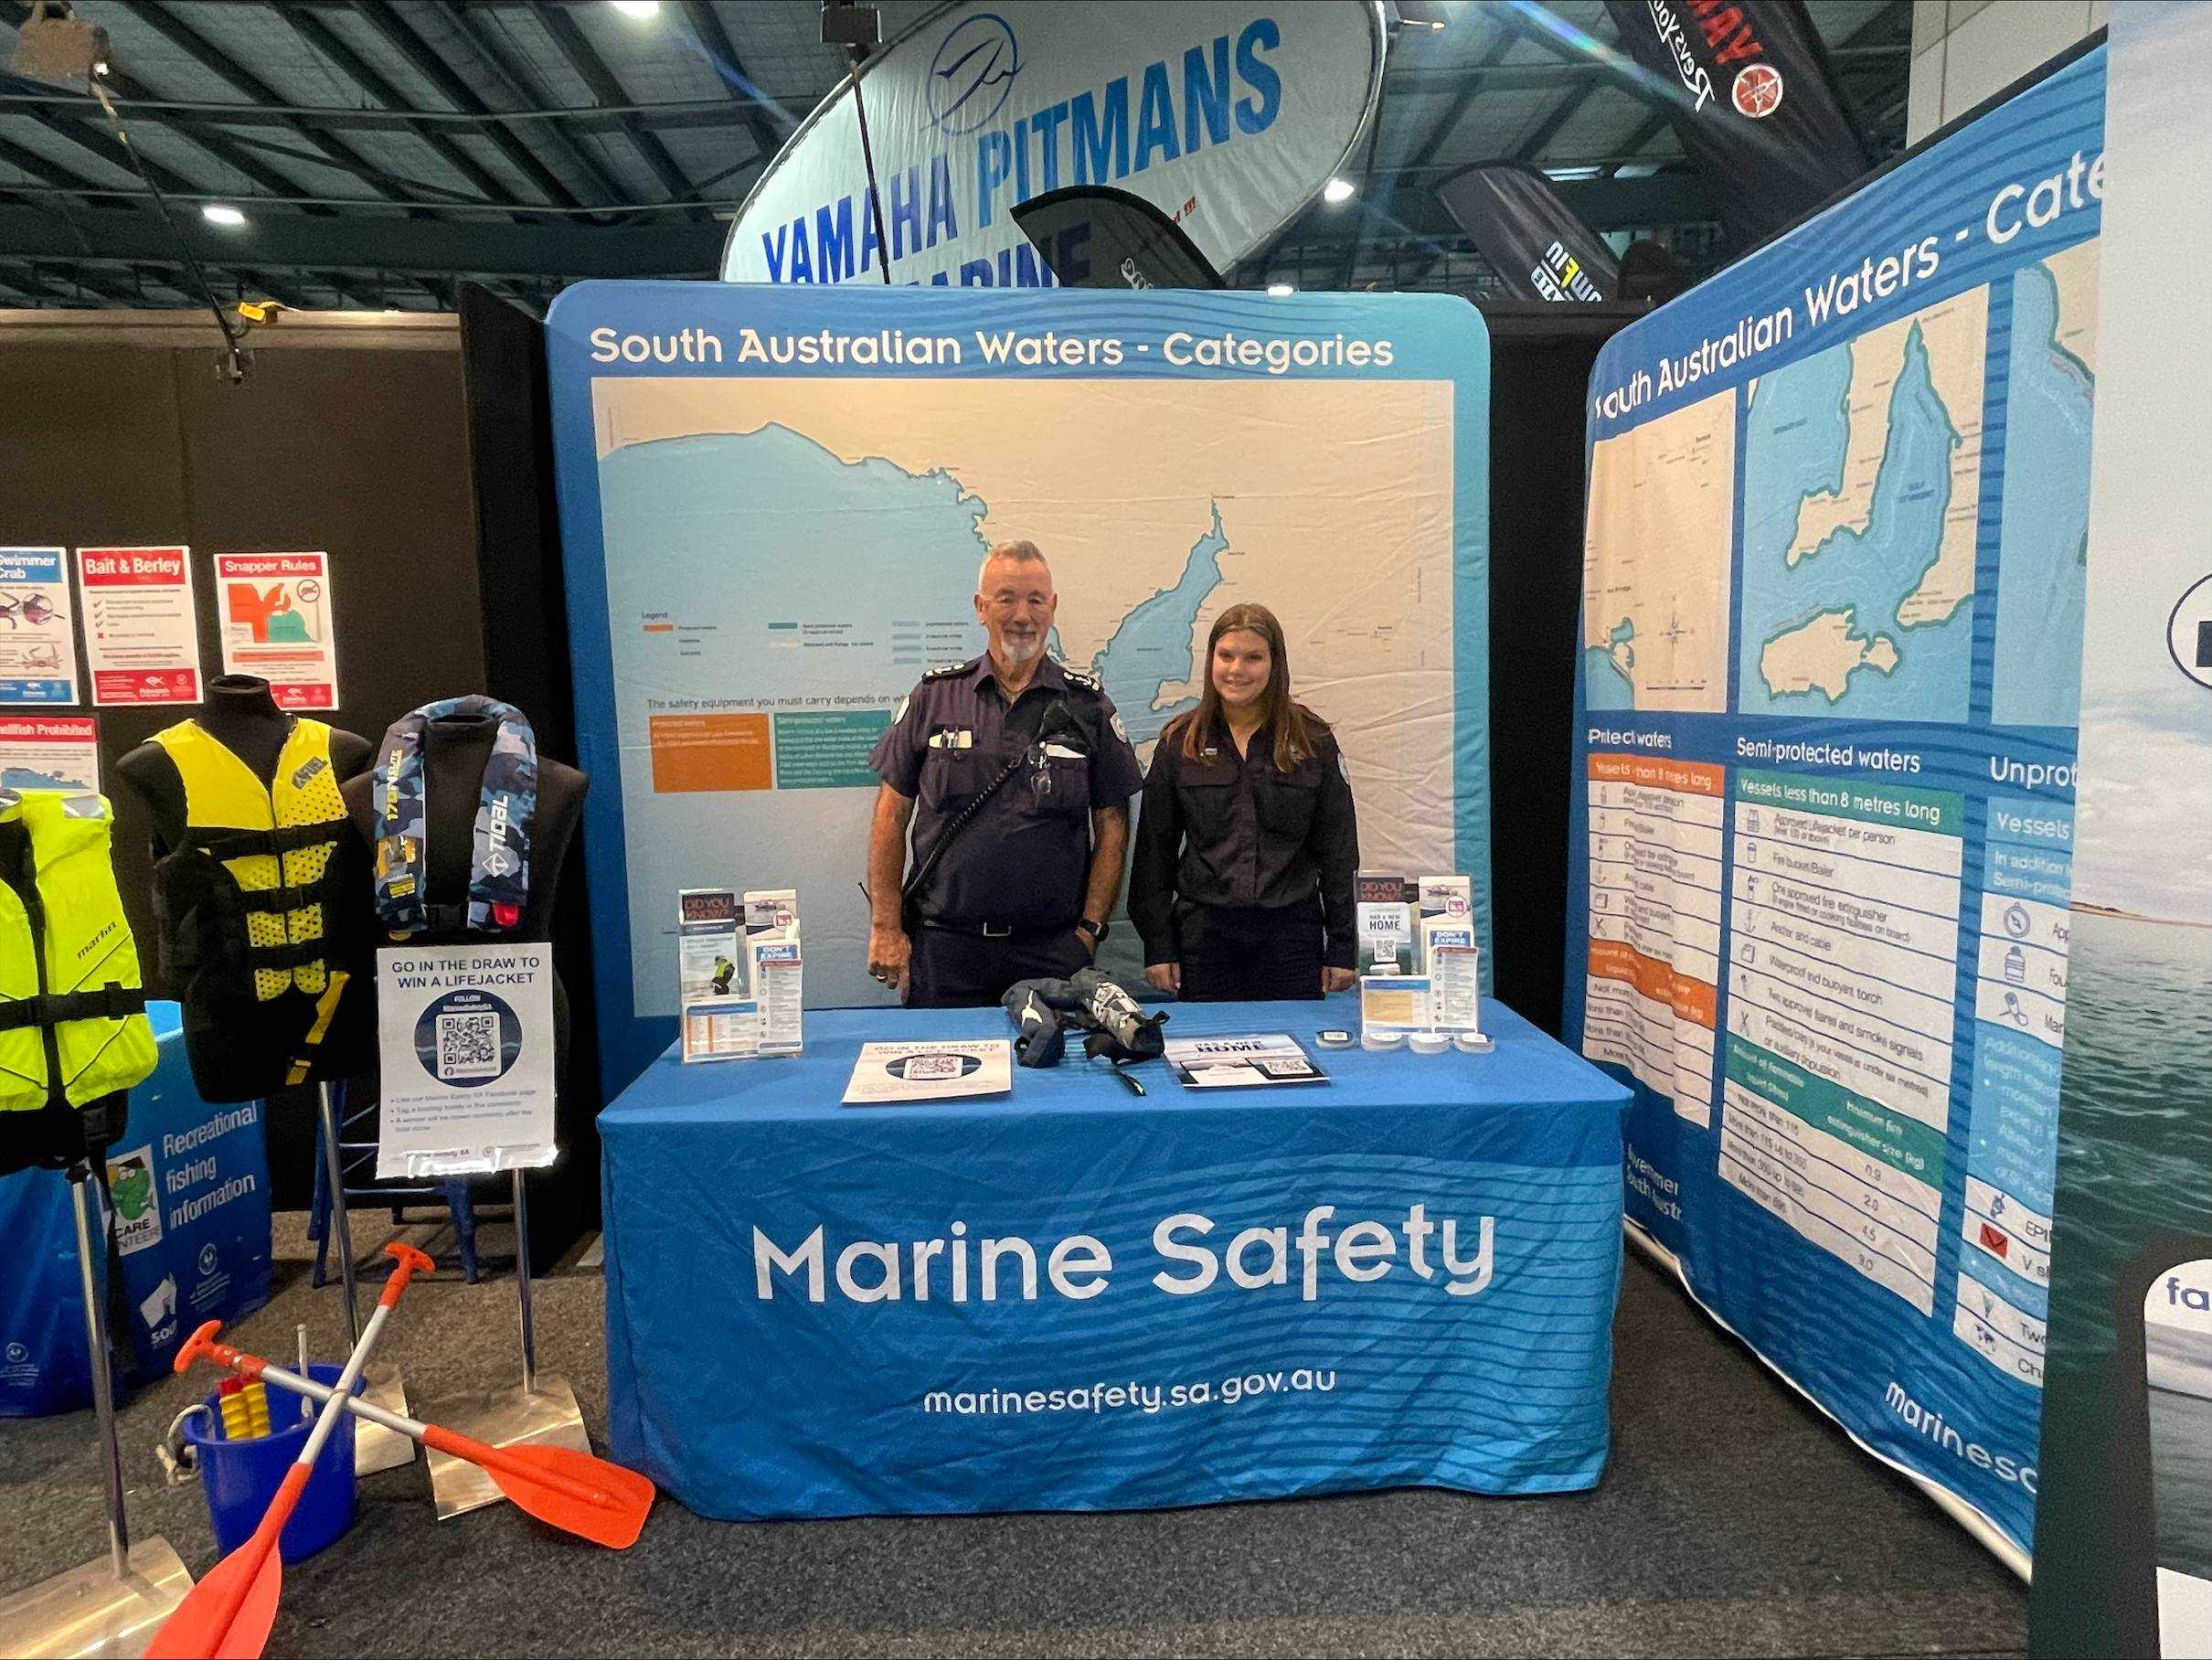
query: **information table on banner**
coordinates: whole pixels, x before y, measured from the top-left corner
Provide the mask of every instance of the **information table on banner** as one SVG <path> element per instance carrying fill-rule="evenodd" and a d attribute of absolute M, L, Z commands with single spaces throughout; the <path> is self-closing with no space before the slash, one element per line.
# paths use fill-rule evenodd
<path fill-rule="evenodd" d="M 1327 1082 L 1297 1090 L 1190 1092 L 1152 1065 L 1139 1101 L 1100 1062 L 1019 1071 L 1011 1096 L 895 1107 L 837 1104 L 863 1042 L 1007 1037 L 1000 1011 L 849 1010 L 810 1014 L 803 1058 L 685 1067 L 672 1049 L 601 1114 L 611 1449 L 700 1514 L 725 1518 L 1144 1507 L 1411 1484 L 1533 1495 L 1593 1486 L 1608 1456 L 1611 1328 L 1619 1280 L 1622 1089 L 1494 1002 L 1483 1013 L 1494 1053 L 1428 1057 L 1332 1051 Z M 1175 1007 L 1171 1028 L 1192 1035 L 1313 1030 L 1330 1006 L 1287 1003 Z"/>
<path fill-rule="evenodd" d="M 119 1366 L 133 1383 L 164 1377 L 186 1336 L 205 1319 L 233 1321 L 267 1303 L 271 1282 L 271 1202 L 261 1102 L 209 1106 L 194 1091 L 176 1004 L 157 1001 L 147 1006 L 160 1049 L 157 1069 L 131 1092 L 127 1133 L 109 1153 L 109 1178 L 116 1207 L 117 1240 L 133 1328 L 131 1351 L 118 1354 Z M 0 1178 L 0 1416 L 31 1416 L 82 1409 L 91 1397 L 71 1202 L 65 1176 L 33 1169 Z"/>
<path fill-rule="evenodd" d="M 1675 1259 L 1693 1293 L 1867 1446 L 1980 1514 L 1985 1538 L 2021 1564 L 2033 1530 L 2067 972 L 2090 427 L 2095 381 L 2103 58 L 2096 49 L 1609 342 L 1593 374 L 1569 933 L 1569 1039 L 1638 1085 L 1626 1127 L 1629 1218 Z"/>

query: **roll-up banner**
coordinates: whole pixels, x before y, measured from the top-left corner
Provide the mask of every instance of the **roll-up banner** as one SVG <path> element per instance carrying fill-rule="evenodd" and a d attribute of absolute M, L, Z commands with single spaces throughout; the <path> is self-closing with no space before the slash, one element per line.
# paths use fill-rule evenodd
<path fill-rule="evenodd" d="M 1618 262 L 1608 246 L 1570 208 L 1547 176 L 1533 167 L 1515 162 L 1495 162 L 1464 169 L 1446 178 L 1437 188 L 1437 197 L 1503 282 L 1506 298 L 1522 301 L 1601 302 L 1617 297 Z"/>
<path fill-rule="evenodd" d="M 1918 1477 L 2017 1567 L 2034 1527 L 2060 1055 L 2066 1012 L 2074 775 L 2096 338 L 2105 66 L 2096 48 L 1612 339 L 1593 374 L 1565 1017 L 1569 1039 L 1639 1086 L 1626 1130 L 1629 1217 L 1675 1260 L 1693 1295 L 1880 1458 Z"/>
<path fill-rule="evenodd" d="M 1725 218 L 1740 249 L 1771 235 L 1862 176 L 1868 165 L 1863 144 L 1843 108 L 1824 62 L 1819 37 L 1803 0 L 1606 0 L 1625 51 L 1664 86 L 1684 149 L 1718 186 Z"/>
<path fill-rule="evenodd" d="M 2212 1655 L 2212 495 L 2204 467 L 2212 449 L 2212 315 L 2175 294 L 2212 267 L 2212 219 L 2204 211 L 2212 130 L 2201 90 L 2212 82 L 2212 8 L 2163 3 L 2112 8 L 2106 159 L 2114 183 L 2100 240 L 2105 250 L 2080 723 L 2081 779 L 2070 914 L 2071 982 L 2061 1095 L 2049 1351 L 2029 1643 L 2037 1657 Z"/>
<path fill-rule="evenodd" d="M 1384 49 L 1383 13 L 1372 0 L 1130 0 L 1110 6 L 1064 5 L 1054 0 L 968 0 L 935 9 L 871 59 L 808 117 L 751 191 L 732 227 L 721 274 L 733 282 L 881 282 L 879 236 L 869 208 L 856 83 L 876 165 L 892 282 L 964 286 L 1044 286 L 1085 260 L 1080 222 L 1042 261 L 1010 210 L 1031 197 L 1078 186 L 1111 186 L 1149 200 L 1184 230 L 1206 262 L 1223 271 L 1267 240 L 1337 171 L 1356 143 L 1378 97 Z"/>

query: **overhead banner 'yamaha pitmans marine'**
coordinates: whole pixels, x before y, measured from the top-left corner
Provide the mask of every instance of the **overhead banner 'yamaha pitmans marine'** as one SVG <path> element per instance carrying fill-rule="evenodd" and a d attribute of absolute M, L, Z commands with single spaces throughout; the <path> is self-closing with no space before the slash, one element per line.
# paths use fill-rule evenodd
<path fill-rule="evenodd" d="M 1740 250 L 1790 224 L 1863 176 L 1867 159 L 1856 130 L 1842 108 L 1823 57 L 1820 37 L 1803 0 L 1607 0 L 1624 50 L 1664 88 L 1673 104 L 1674 124 L 1686 152 L 1719 186 L 1723 212 Z"/>
<path fill-rule="evenodd" d="M 1565 1016 L 1569 1040 L 1639 1085 L 1626 1131 L 1630 1218 L 1676 1259 L 1692 1293 L 1873 1451 L 1979 1514 L 1989 1543 L 2023 1562 L 2034 1523 L 2068 920 L 2103 167 L 2104 53 L 2098 48 L 1608 343 L 1593 375 Z"/>
<path fill-rule="evenodd" d="M 734 219 L 721 272 L 728 282 L 817 284 L 890 282 L 967 287 L 1048 286 L 1106 256 L 1079 222 L 1063 229 L 1041 257 L 1012 213 L 1016 206 L 1073 186 L 1108 186 L 1143 198 L 1176 224 L 1213 269 L 1225 271 L 1271 237 L 1345 164 L 1379 98 L 1384 47 L 1383 8 L 1370 0 L 1119 0 L 1114 5 L 1070 5 L 1055 0 L 960 0 L 928 12 L 821 103 L 770 164 Z M 872 211 L 859 126 L 863 104 L 883 224 Z"/>

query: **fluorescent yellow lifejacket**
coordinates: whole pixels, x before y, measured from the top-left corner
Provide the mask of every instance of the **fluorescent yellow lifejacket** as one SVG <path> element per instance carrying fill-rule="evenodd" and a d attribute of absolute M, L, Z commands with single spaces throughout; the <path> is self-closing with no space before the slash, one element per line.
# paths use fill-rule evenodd
<path fill-rule="evenodd" d="M 156 858 L 154 874 L 164 985 L 181 1006 L 186 1049 L 199 1096 L 213 1104 L 262 1098 L 287 1084 L 346 1077 L 365 1065 L 374 1035 L 369 999 L 342 995 L 349 982 L 366 983 L 359 956 L 365 935 L 343 907 L 341 838 L 352 835 L 331 753 L 332 728 L 302 717 L 292 721 L 269 785 L 219 740 L 188 720 L 154 734 L 184 786 L 186 824 L 181 843 Z M 367 910 L 366 878 L 357 881 L 356 910 Z"/>
<path fill-rule="evenodd" d="M 0 1129 L 8 1113 L 34 1113 L 51 1108 L 79 1109 L 143 1080 L 156 1064 L 156 1046 L 146 1018 L 139 958 L 112 872 L 110 803 L 98 794 L 52 791 L 0 792 Z"/>
<path fill-rule="evenodd" d="M 327 984 L 324 955 L 325 889 L 346 814 L 329 752 L 331 729 L 323 722 L 298 718 L 281 751 L 271 786 L 266 787 L 235 753 L 192 721 L 183 722 L 154 735 L 175 764 L 185 789 L 188 846 L 218 858 L 247 897 L 244 923 L 255 998 L 270 1002 L 293 987 L 319 997 Z"/>

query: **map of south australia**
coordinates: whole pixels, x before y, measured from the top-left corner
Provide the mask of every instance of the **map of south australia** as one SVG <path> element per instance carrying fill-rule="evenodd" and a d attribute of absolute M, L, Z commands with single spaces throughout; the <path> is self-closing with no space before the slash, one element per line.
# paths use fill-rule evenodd
<path fill-rule="evenodd" d="M 1483 613 L 1458 614 L 1453 385 L 1451 381 L 791 378 L 602 378 L 593 402 L 627 868 L 634 916 L 662 915 L 670 891 L 712 880 L 803 884 L 835 871 L 816 920 L 823 969 L 808 969 L 809 996 L 866 996 L 858 950 L 840 951 L 835 930 L 866 925 L 848 878 L 866 862 L 869 749 L 925 670 L 983 651 L 971 601 L 981 556 L 995 542 L 1026 537 L 1048 553 L 1060 598 L 1051 645 L 1065 663 L 1101 680 L 1141 758 L 1202 689 L 1207 632 L 1224 606 L 1265 602 L 1284 624 L 1298 695 L 1335 727 L 1358 799 L 1362 857 L 1418 871 L 1458 869 L 1456 673 L 1462 641 L 1486 638 Z M 639 1009 L 675 1007 L 674 952 L 651 929 L 632 934 Z"/>
<path fill-rule="evenodd" d="M 1957 721 L 1966 716 L 1980 484 L 1987 289 L 1976 289 L 1884 325 L 1754 381 L 1746 421 L 1739 707 L 1744 712 Z"/>

